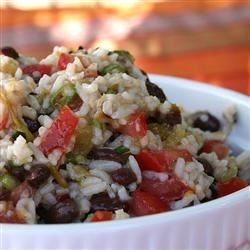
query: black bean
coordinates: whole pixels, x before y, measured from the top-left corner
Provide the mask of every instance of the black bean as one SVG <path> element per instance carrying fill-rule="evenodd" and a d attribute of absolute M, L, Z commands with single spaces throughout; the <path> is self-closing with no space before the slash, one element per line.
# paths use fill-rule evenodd
<path fill-rule="evenodd" d="M 160 101 L 161 102 L 163 103 L 167 99 L 162 89 L 155 84 L 150 81 L 148 80 L 150 79 L 146 79 L 146 87 L 149 94 L 149 95 L 156 96 Z"/>
<path fill-rule="evenodd" d="M 215 180 L 211 185 L 210 187 L 211 193 L 211 197 L 207 198 L 206 196 L 201 202 L 203 203 L 213 200 L 217 198 L 218 198 L 216 184 Z"/>
<path fill-rule="evenodd" d="M 90 152 L 87 156 L 88 159 L 101 160 L 106 160 L 115 161 L 123 165 L 124 164 L 127 162 L 128 156 L 127 154 L 121 154 L 123 155 L 116 153 L 113 149 L 107 148 L 95 148 L 90 151 Z"/>
<path fill-rule="evenodd" d="M 12 138 L 13 143 L 21 134 L 22 137 L 26 139 L 25 133 L 19 131 L 15 131 L 12 135 L 11 140 Z"/>
<path fill-rule="evenodd" d="M 48 209 L 47 209 L 41 204 L 39 204 L 36 208 L 36 213 L 39 218 L 38 221 L 40 223 L 44 223 L 46 221 L 47 217 Z"/>
<path fill-rule="evenodd" d="M 67 166 L 67 164 L 63 164 L 59 166 L 59 170 L 60 169 L 66 170 Z"/>
<path fill-rule="evenodd" d="M 180 109 L 175 105 L 172 105 L 172 107 L 170 111 L 162 118 L 162 123 L 164 122 L 168 124 L 168 125 L 172 127 L 178 124 L 181 124 L 182 120 Z"/>
<path fill-rule="evenodd" d="M 39 83 L 39 82 L 42 77 L 42 75 L 33 76 L 32 74 L 32 77 L 35 83 Z"/>
<path fill-rule="evenodd" d="M 213 200 L 211 199 L 216 199 L 218 197 L 217 190 L 217 185 L 216 181 L 215 181 L 211 184 L 210 189 L 212 193 L 210 199 Z"/>
<path fill-rule="evenodd" d="M 148 75 L 144 70 L 140 69 L 141 73 L 146 76 L 146 86 L 147 90 L 150 95 L 155 96 L 162 102 L 163 102 L 167 99 L 162 89 L 155 84 L 150 81 Z"/>
<path fill-rule="evenodd" d="M 162 124 L 166 124 L 170 126 L 170 127 L 174 127 L 175 125 L 180 124 L 182 123 L 182 119 L 181 112 L 179 108 L 179 107 L 174 104 L 172 104 L 170 111 L 168 113 L 164 115 L 159 113 L 160 112 L 156 113 L 155 118 L 156 119 L 158 123 Z"/>
<path fill-rule="evenodd" d="M 149 80 L 148 74 L 144 71 L 145 70 L 140 69 L 141 73 L 145 76 L 147 76 L 145 77 Z"/>
<path fill-rule="evenodd" d="M 207 175 L 212 176 L 213 176 L 214 172 L 214 170 L 210 163 L 205 159 L 200 157 L 196 159 L 198 160 L 196 161 L 198 161 L 203 165 L 204 171 Z"/>
<path fill-rule="evenodd" d="M 5 187 L 0 187 L 0 201 L 4 201 L 8 199 L 10 194 L 10 191 L 4 188 Z"/>
<path fill-rule="evenodd" d="M 27 126 L 30 131 L 30 132 L 34 133 L 38 131 L 41 126 L 39 122 L 37 121 L 39 120 L 33 120 L 27 117 L 23 117 L 24 120 Z"/>
<path fill-rule="evenodd" d="M 150 116 L 147 118 L 147 124 L 156 123 L 158 123 L 158 121 L 156 117 Z"/>
<path fill-rule="evenodd" d="M 30 172 L 26 179 L 30 186 L 37 188 L 42 184 L 49 178 L 50 174 L 50 172 L 47 166 L 42 164 L 37 164 L 31 168 Z"/>
<path fill-rule="evenodd" d="M 18 53 L 14 48 L 9 46 L 6 46 L 1 48 L 1 52 L 6 56 L 10 57 L 14 59 L 18 59 L 19 58 L 19 54 Z"/>
<path fill-rule="evenodd" d="M 92 213 L 90 211 L 89 213 L 85 213 L 84 216 L 79 220 L 83 223 Z"/>
<path fill-rule="evenodd" d="M 114 181 L 121 185 L 123 185 L 125 186 L 130 184 L 136 181 L 137 180 L 136 176 L 133 171 L 129 168 L 120 168 L 110 173 L 111 176 L 113 180 Z"/>
<path fill-rule="evenodd" d="M 121 133 L 117 131 L 113 131 L 113 133 L 111 137 L 110 137 L 108 141 L 111 142 L 112 142 L 118 137 L 122 134 Z"/>
<path fill-rule="evenodd" d="M 196 128 L 199 128 L 204 131 L 209 131 L 214 132 L 219 130 L 220 128 L 220 121 L 214 116 L 208 112 L 206 111 L 200 111 L 191 115 L 192 122 L 192 126 Z"/>
<path fill-rule="evenodd" d="M 24 181 L 28 173 L 29 172 L 25 170 L 23 166 L 7 166 L 5 167 L 9 173 L 10 174 L 13 176 L 15 176 L 18 180 L 22 182 L 23 181 Z"/>
<path fill-rule="evenodd" d="M 47 214 L 46 222 L 49 223 L 56 223 L 54 224 L 63 223 L 70 223 L 74 221 L 79 215 L 79 208 L 77 204 L 74 200 L 70 199 L 67 199 L 60 202 L 59 202 L 48 209 Z"/>
<path fill-rule="evenodd" d="M 112 136 L 108 139 L 107 143 L 113 142 L 115 139 L 121 135 L 122 134 L 115 129 L 113 127 L 111 124 L 105 123 L 105 127 L 106 129 L 111 131 L 112 132 Z"/>
<path fill-rule="evenodd" d="M 128 204 L 121 201 L 116 197 L 111 199 L 107 193 L 101 193 L 93 196 L 92 197 L 90 201 L 91 205 L 91 210 L 94 212 L 99 210 L 106 211 L 113 211 L 121 209 L 124 209 L 126 212 L 128 209 Z"/>

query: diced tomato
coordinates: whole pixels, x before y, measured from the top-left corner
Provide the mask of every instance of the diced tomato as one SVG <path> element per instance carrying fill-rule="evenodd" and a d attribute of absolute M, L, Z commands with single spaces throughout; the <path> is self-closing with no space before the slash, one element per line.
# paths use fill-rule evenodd
<path fill-rule="evenodd" d="M 0 223 L 8 223 L 23 224 L 25 223 L 23 219 L 19 218 L 15 212 L 13 211 L 9 212 L 8 210 L 8 213 L 4 213 L 0 212 Z"/>
<path fill-rule="evenodd" d="M 141 138 L 145 136 L 147 132 L 146 115 L 144 111 L 139 110 L 129 116 L 128 121 L 126 125 L 120 127 L 119 129 L 121 133 L 137 138 Z"/>
<path fill-rule="evenodd" d="M 13 223 L 17 224 L 25 223 L 25 222 L 22 217 L 21 219 L 16 212 L 15 209 L 14 205 L 12 201 L 4 201 L 3 204 L 3 206 L 0 213 L 0 223 Z"/>
<path fill-rule="evenodd" d="M 91 220 L 91 222 L 98 222 L 112 220 L 112 212 L 106 211 L 96 211 L 93 216 Z"/>
<path fill-rule="evenodd" d="M 145 149 L 146 150 L 142 150 L 139 154 L 135 156 L 141 170 L 152 170 L 158 172 L 162 172 L 166 170 L 165 159 L 164 153 L 161 151 L 153 151 Z"/>
<path fill-rule="evenodd" d="M 205 142 L 200 150 L 200 152 L 208 153 L 215 152 L 219 160 L 223 159 L 228 155 L 230 151 L 229 147 L 224 144 L 224 142 L 217 140 L 207 140 Z"/>
<path fill-rule="evenodd" d="M 43 135 L 42 141 L 39 147 L 42 152 L 47 156 L 50 153 L 55 149 L 59 149 L 63 151 L 65 150 L 69 143 L 76 129 L 79 120 L 68 106 L 65 106 L 60 112 L 45 135 L 44 137 Z"/>
<path fill-rule="evenodd" d="M 138 216 L 142 216 L 147 215 L 160 213 L 166 211 L 170 210 L 169 209 L 168 205 L 166 204 L 157 197 L 147 192 L 136 190 L 133 194 L 132 208 L 134 215 Z"/>
<path fill-rule="evenodd" d="M 52 71 L 52 67 L 51 65 L 41 64 L 33 64 L 31 65 L 25 66 L 23 69 L 23 73 L 29 75 L 33 77 L 33 73 L 35 72 L 39 72 L 41 76 L 45 74 L 50 75 L 51 75 Z"/>
<path fill-rule="evenodd" d="M 14 204 L 16 204 L 21 197 L 24 192 L 28 197 L 32 197 L 35 191 L 25 180 L 24 182 L 23 182 L 14 189 L 12 191 L 10 196 L 10 200 L 13 201 Z"/>
<path fill-rule="evenodd" d="M 218 182 L 217 185 L 217 193 L 219 197 L 221 197 L 232 193 L 244 188 L 248 186 L 248 183 L 244 180 L 238 177 L 234 177 L 236 178 L 232 178 L 229 182 L 224 183 L 222 182 Z"/>
<path fill-rule="evenodd" d="M 60 54 L 60 55 L 57 65 L 57 69 L 60 70 L 65 70 L 68 64 L 73 62 L 74 60 L 73 56 L 70 55 L 65 53 L 64 53 Z"/>
<path fill-rule="evenodd" d="M 158 172 L 163 172 L 171 169 L 178 158 L 184 158 L 185 161 L 192 161 L 192 156 L 187 150 L 177 149 L 167 149 L 160 151 L 153 151 L 145 149 L 141 151 L 137 156 L 136 154 L 136 159 L 142 171 L 143 170 L 150 170 Z"/>
<path fill-rule="evenodd" d="M 153 179 L 145 178 L 144 176 L 142 183 L 140 187 L 141 190 L 144 191 L 148 192 L 157 197 L 161 199 L 162 201 L 167 202 L 175 200 L 180 199 L 183 197 L 184 193 L 190 190 L 178 177 L 174 176 L 169 176 L 168 180 L 162 181 L 158 180 L 160 179 Z"/>
<path fill-rule="evenodd" d="M 177 160 L 178 158 L 182 158 L 187 162 L 191 162 L 192 160 L 192 156 L 190 152 L 184 149 L 170 148 L 169 149 L 165 149 L 164 151 L 165 163 L 168 168 L 172 168 L 174 164 Z"/>

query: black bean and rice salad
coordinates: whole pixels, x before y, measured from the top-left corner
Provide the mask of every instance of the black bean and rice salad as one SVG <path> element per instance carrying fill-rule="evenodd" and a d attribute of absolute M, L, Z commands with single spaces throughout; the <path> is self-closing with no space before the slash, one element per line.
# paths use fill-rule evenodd
<path fill-rule="evenodd" d="M 109 220 L 117 220 L 175 210 L 205 202 L 231 193 L 249 185 L 250 152 L 242 152 L 239 156 L 234 156 L 231 149 L 224 142 L 236 121 L 237 114 L 235 106 L 229 106 L 224 113 L 224 125 L 214 116 L 205 109 L 188 115 L 182 108 L 169 101 L 162 90 L 155 84 L 151 82 L 146 73 L 134 65 L 134 58 L 129 52 L 122 50 L 109 51 L 103 48 L 87 49 L 80 47 L 75 51 L 64 47 L 55 47 L 52 53 L 40 61 L 34 58 L 21 55 L 11 47 L 2 47 L 0 58 L 0 222 L 9 223 L 49 224 L 53 223 L 94 222 Z"/>

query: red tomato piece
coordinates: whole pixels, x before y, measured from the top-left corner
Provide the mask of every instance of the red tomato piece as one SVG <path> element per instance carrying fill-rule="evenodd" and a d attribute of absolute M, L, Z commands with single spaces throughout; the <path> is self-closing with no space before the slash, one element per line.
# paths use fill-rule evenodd
<path fill-rule="evenodd" d="M 175 163 L 176 162 L 178 158 L 182 158 L 187 162 L 191 162 L 192 160 L 192 156 L 190 152 L 184 149 L 169 148 L 169 149 L 164 150 L 164 153 L 165 163 L 167 167 L 168 168 L 172 168 Z"/>
<path fill-rule="evenodd" d="M 73 56 L 70 55 L 65 53 L 64 53 L 60 54 L 60 55 L 57 65 L 57 69 L 60 70 L 65 70 L 68 64 L 73 62 L 74 60 Z"/>
<path fill-rule="evenodd" d="M 224 142 L 217 140 L 207 140 L 205 142 L 200 150 L 200 152 L 208 153 L 215 152 L 219 160 L 223 159 L 228 155 L 230 151 L 229 147 L 224 144 Z"/>
<path fill-rule="evenodd" d="M 217 185 L 217 193 L 219 197 L 221 197 L 232 193 L 244 188 L 248 186 L 248 183 L 244 180 L 238 177 L 234 177 L 236 178 L 232 178 L 229 182 L 224 183 L 222 182 L 218 182 Z"/>
<path fill-rule="evenodd" d="M 128 121 L 126 125 L 120 127 L 120 132 L 127 135 L 137 138 L 141 138 L 145 136 L 147 132 L 146 115 L 144 111 L 139 110 L 129 116 Z"/>
<path fill-rule="evenodd" d="M 133 194 L 133 202 L 132 207 L 134 215 L 138 216 L 142 216 L 146 215 L 155 214 L 167 211 L 169 210 L 169 206 L 162 201 L 157 197 L 147 192 L 136 190 Z"/>
<path fill-rule="evenodd" d="M 10 223 L 21 224 L 25 223 L 24 219 L 19 217 L 15 210 L 15 209 L 14 205 L 12 201 L 8 201 L 4 203 L 6 204 L 5 208 L 0 212 L 0 223 Z"/>
<path fill-rule="evenodd" d="M 15 205 L 21 197 L 21 196 L 24 192 L 26 193 L 28 197 L 32 197 L 35 191 L 25 180 L 24 182 L 23 182 L 14 189 L 11 191 L 10 200 L 13 201 L 14 206 Z"/>
<path fill-rule="evenodd" d="M 91 220 L 91 222 L 98 222 L 112 220 L 112 216 L 113 216 L 112 212 L 106 211 L 96 211 L 93 216 Z"/>
<path fill-rule="evenodd" d="M 25 223 L 23 219 L 19 218 L 15 212 L 14 211 L 10 213 L 8 210 L 8 214 L 0 212 L 0 223 L 8 223 L 23 224 Z"/>
<path fill-rule="evenodd" d="M 45 135 L 42 139 L 42 141 L 39 147 L 42 152 L 47 156 L 50 153 L 55 149 L 59 149 L 63 151 L 65 150 L 65 149 L 68 145 L 75 131 L 78 124 L 78 119 L 74 114 L 71 109 L 67 106 L 65 106 L 60 112 Z"/>
<path fill-rule="evenodd" d="M 146 150 L 142 150 L 139 154 L 135 156 L 138 163 L 142 171 L 143 170 L 152 170 L 158 172 L 164 172 L 166 169 L 164 153 L 161 151 L 152 151 L 145 149 Z"/>
<path fill-rule="evenodd" d="M 165 202 L 167 202 L 175 200 L 180 199 L 183 197 L 184 193 L 190 190 L 178 177 L 174 176 L 170 176 L 168 180 L 162 181 L 158 180 L 160 179 L 155 179 L 143 178 L 142 185 L 141 183 L 140 189 L 149 193 L 157 197 L 161 200 Z"/>
<path fill-rule="evenodd" d="M 51 65 L 41 64 L 33 64 L 31 65 L 25 66 L 23 69 L 23 73 L 28 75 L 33 76 L 33 73 L 36 72 L 40 73 L 41 76 L 45 74 L 50 75 L 51 75 L 52 71 L 52 67 Z"/>
<path fill-rule="evenodd" d="M 143 170 L 150 170 L 158 172 L 163 172 L 167 170 L 171 170 L 171 169 L 178 158 L 184 158 L 185 161 L 192 161 L 192 156 L 187 150 L 177 149 L 167 149 L 160 151 L 153 151 L 149 150 L 145 149 L 147 150 L 142 150 L 137 156 L 136 154 L 136 159 L 142 171 Z"/>

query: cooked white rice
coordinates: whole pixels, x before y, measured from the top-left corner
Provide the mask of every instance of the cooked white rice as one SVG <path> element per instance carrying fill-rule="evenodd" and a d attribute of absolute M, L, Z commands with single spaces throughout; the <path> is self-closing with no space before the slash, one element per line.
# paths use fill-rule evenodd
<path fill-rule="evenodd" d="M 91 221 L 93 209 L 91 199 L 107 193 L 111 203 L 118 200 L 122 205 L 133 203 L 134 192 L 140 192 L 144 177 L 158 182 L 166 182 L 173 174 L 190 190 L 177 199 L 170 202 L 170 208 L 173 210 L 197 204 L 212 197 L 212 183 L 219 182 L 234 170 L 241 178 L 250 180 L 250 152 L 244 152 L 235 158 L 230 154 L 219 161 L 216 152 L 200 153 L 205 141 L 210 140 L 224 141 L 231 131 L 237 114 L 237 109 L 234 105 L 228 106 L 223 114 L 226 122 L 224 127 L 216 132 L 206 131 L 190 126 L 190 115 L 183 112 L 179 107 L 181 125 L 168 123 L 166 118 L 173 110 L 174 106 L 167 100 L 162 100 L 159 92 L 140 69 L 134 65 L 130 55 L 123 51 L 115 51 L 111 52 L 103 48 L 70 50 L 69 48 L 56 46 L 52 53 L 39 62 L 37 59 L 20 55 L 16 60 L 3 54 L 0 56 L 0 185 L 1 191 L 7 185 L 1 180 L 9 171 L 9 165 L 23 169 L 31 173 L 36 165 L 50 166 L 51 175 L 38 187 L 34 188 L 27 180 L 18 182 L 17 188 L 23 185 L 29 186 L 21 190 L 19 199 L 10 205 L 9 201 L 0 201 L 0 211 L 12 216 L 16 213 L 21 221 L 27 223 L 41 223 L 40 218 L 36 213 L 36 208 L 43 206 L 47 209 L 53 208 L 65 197 L 74 201 L 78 205 L 79 215 L 71 221 Z M 81 137 L 76 133 L 72 135 L 64 147 L 55 147 L 48 153 L 44 152 L 41 146 L 60 113 L 61 106 L 66 97 L 66 103 L 79 123 L 74 132 L 81 128 L 83 133 L 89 131 Z M 164 172 L 155 171 L 154 161 L 152 161 L 145 171 L 137 157 L 143 150 L 160 153 L 167 151 L 169 148 L 184 151 L 192 156 L 192 160 L 188 161 L 181 157 L 174 161 L 171 169 L 167 166 Z M 133 133 L 139 133 L 141 129 L 138 119 L 133 125 L 133 131 L 124 133 L 123 128 L 131 128 L 131 122 L 130 117 L 140 110 L 146 115 L 143 119 L 153 118 L 157 133 L 151 129 L 145 120 L 145 134 L 135 137 Z M 38 131 L 33 133 L 33 139 L 27 138 L 27 130 L 23 129 L 19 131 L 16 127 L 26 124 L 24 117 L 28 118 L 40 126 Z M 51 66 L 51 74 L 41 74 L 37 68 L 31 75 L 25 74 L 25 68 L 35 65 Z M 117 220 L 129 218 L 131 214 L 121 208 L 113 211 L 113 219 Z M 91 158 L 88 153 L 103 148 L 113 150 L 111 156 L 103 155 Z M 198 161 L 198 157 L 208 161 L 212 168 L 213 172 L 212 176 L 208 175 L 204 166 Z M 114 174 L 119 174 L 124 169 L 129 176 L 120 176 L 124 179 L 133 178 L 125 181 L 126 185 L 119 183 L 119 179 L 114 178 Z M 71 58 L 64 70 L 59 66 L 62 53 Z M 84 147 L 84 153 L 77 153 L 76 147 Z M 57 140 L 62 142 L 65 138 L 53 134 Z M 110 66 L 123 70 L 108 71 Z M 125 148 L 127 152 L 123 155 L 118 151 Z M 175 133 L 177 126 L 182 135 Z M 52 166 L 56 166 L 54 173 L 51 169 Z M 64 88 L 68 83 L 72 88 Z M 148 87 L 148 83 L 153 89 L 153 93 Z M 165 140 L 174 135 L 171 141 Z M 63 126 L 63 121 L 57 127 Z M 17 131 L 22 133 L 15 135 Z M 31 195 L 29 188 L 33 191 Z"/>

